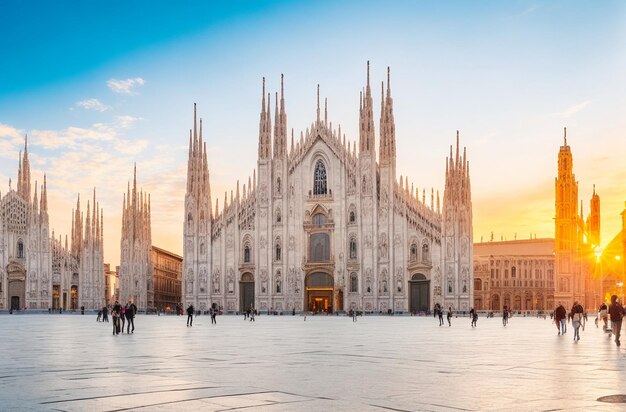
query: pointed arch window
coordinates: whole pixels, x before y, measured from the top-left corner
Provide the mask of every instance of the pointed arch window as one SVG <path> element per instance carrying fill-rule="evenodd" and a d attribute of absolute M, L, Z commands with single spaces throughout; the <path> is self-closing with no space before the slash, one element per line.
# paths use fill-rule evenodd
<path fill-rule="evenodd" d="M 350 239 L 349 248 L 349 258 L 352 259 L 356 259 L 357 257 L 357 246 L 355 237 Z"/>
<path fill-rule="evenodd" d="M 430 259 L 429 246 L 428 244 L 423 244 L 422 249 L 422 262 L 426 263 L 430 263 Z"/>
<path fill-rule="evenodd" d="M 17 244 L 17 258 L 24 258 L 24 244 L 22 240 L 19 240 Z"/>
<path fill-rule="evenodd" d="M 275 249 L 275 261 L 281 261 L 281 257 L 282 251 L 281 246 L 280 239 L 278 239 L 276 240 Z"/>
<path fill-rule="evenodd" d="M 244 263 L 250 263 L 251 259 L 251 253 L 249 244 L 246 244 L 244 247 Z"/>
<path fill-rule="evenodd" d="M 326 168 L 322 160 L 317 160 L 314 171 L 314 182 L 313 195 L 323 195 L 327 194 L 327 177 Z"/>
<path fill-rule="evenodd" d="M 358 292 L 358 277 L 356 273 L 352 273 L 350 279 L 350 292 L 354 293 Z"/>
<path fill-rule="evenodd" d="M 417 245 L 414 243 L 412 243 L 410 247 L 410 260 L 412 261 L 416 261 L 417 259 Z"/>

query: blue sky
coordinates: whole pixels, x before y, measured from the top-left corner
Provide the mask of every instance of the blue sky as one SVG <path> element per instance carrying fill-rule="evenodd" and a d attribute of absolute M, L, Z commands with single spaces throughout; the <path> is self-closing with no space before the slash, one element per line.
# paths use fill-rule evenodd
<path fill-rule="evenodd" d="M 365 61 L 371 60 L 375 107 L 380 104 L 379 87 L 390 65 L 397 128 L 398 170 L 419 188 L 442 188 L 446 154 L 458 128 L 471 163 L 476 241 L 492 232 L 503 237 L 553 236 L 553 190 L 557 154 L 565 125 L 574 155 L 575 169 L 586 211 L 594 182 L 602 198 L 604 244 L 614 235 L 626 195 L 626 169 L 623 164 L 626 99 L 626 5 L 621 2 L 534 1 L 428 2 L 184 2 L 42 2 L 7 1 L 0 3 L 0 158 L 0 190 L 7 192 L 9 176 L 15 180 L 20 137 L 29 132 L 36 180 L 46 172 L 53 202 L 52 223 L 59 233 L 69 233 L 69 210 L 78 192 L 86 193 L 97 185 L 105 212 L 108 261 L 117 262 L 122 193 L 137 161 L 140 182 L 153 196 L 153 222 L 160 222 L 160 230 L 154 230 L 155 243 L 180 253 L 182 207 L 187 138 L 195 101 L 204 120 L 213 193 L 234 189 L 237 178 L 246 182 L 256 164 L 261 78 L 266 76 L 270 92 L 278 91 L 280 74 L 284 73 L 289 128 L 298 135 L 315 117 L 315 86 L 320 83 L 322 97 L 328 97 L 329 117 L 333 124 L 340 123 L 349 140 L 358 139 L 358 94 L 365 82 Z"/>

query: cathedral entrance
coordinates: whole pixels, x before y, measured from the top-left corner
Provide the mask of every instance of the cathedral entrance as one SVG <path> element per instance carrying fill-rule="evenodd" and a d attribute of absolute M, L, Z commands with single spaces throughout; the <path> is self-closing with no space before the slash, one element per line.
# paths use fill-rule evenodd
<path fill-rule="evenodd" d="M 8 295 L 10 298 L 10 308 L 14 310 L 18 310 L 25 305 L 26 301 L 25 299 L 26 271 L 20 262 L 11 260 L 7 266 L 8 278 Z"/>
<path fill-rule="evenodd" d="M 308 311 L 320 313 L 333 313 L 333 280 L 331 275 L 324 273 L 313 273 L 306 276 L 305 286 L 306 290 L 305 297 L 306 301 L 305 304 Z"/>
<path fill-rule="evenodd" d="M 72 284 L 71 288 L 70 299 L 71 299 L 70 304 L 70 310 L 77 310 L 78 308 L 78 286 Z"/>
<path fill-rule="evenodd" d="M 423 311 L 426 312 L 430 309 L 430 283 L 423 274 L 414 274 L 409 282 L 410 296 L 410 300 L 409 307 L 411 312 L 416 313 Z"/>
<path fill-rule="evenodd" d="M 58 285 L 53 285 L 52 298 L 52 309 L 54 310 L 58 310 L 60 306 L 60 286 Z"/>
<path fill-rule="evenodd" d="M 250 273 L 246 273 L 242 275 L 240 283 L 240 311 L 245 312 L 252 305 L 254 308 L 254 290 L 255 284 L 253 275 Z"/>

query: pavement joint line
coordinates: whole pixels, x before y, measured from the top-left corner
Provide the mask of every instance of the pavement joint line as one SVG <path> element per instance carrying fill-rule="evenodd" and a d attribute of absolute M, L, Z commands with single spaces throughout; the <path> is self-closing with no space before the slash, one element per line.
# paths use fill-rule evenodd
<path fill-rule="evenodd" d="M 223 388 L 219 386 L 209 386 L 205 387 L 183 388 L 177 388 L 165 390 L 151 391 L 110 395 L 80 398 L 61 400 L 49 401 L 41 402 L 42 405 L 49 404 L 60 403 L 64 403 L 89 400 L 97 399 L 101 399 L 130 396 L 148 394 L 158 393 L 173 392 L 177 392 L 193 390 L 214 389 Z"/>
<path fill-rule="evenodd" d="M 276 391 L 268 391 L 266 392 L 255 392 L 245 393 L 231 394 L 221 395 L 207 396 L 173 401 L 169 401 L 158 403 L 150 404 L 139 406 L 135 406 L 127 408 L 115 409 L 111 410 L 107 410 L 107 412 L 119 412 L 131 410 L 147 408 L 155 406 L 159 406 L 164 405 L 181 403 L 199 400 L 208 399 L 220 398 L 225 397 L 232 397 L 250 395 L 266 393 L 276 393 Z"/>

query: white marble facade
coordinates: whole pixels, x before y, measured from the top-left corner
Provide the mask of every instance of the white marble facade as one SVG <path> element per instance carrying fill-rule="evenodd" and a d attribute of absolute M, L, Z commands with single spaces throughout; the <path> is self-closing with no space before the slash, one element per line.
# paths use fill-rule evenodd
<path fill-rule="evenodd" d="M 205 311 L 214 303 L 228 312 L 239 311 L 252 305 L 259 310 L 295 311 L 314 310 L 345 311 L 352 309 L 375 312 L 429 310 L 437 303 L 468 311 L 472 301 L 472 216 L 469 165 L 465 153 L 459 153 L 458 131 L 456 153 L 446 160 L 446 182 L 442 206 L 437 192 L 416 189 L 407 177 L 397 176 L 394 113 L 388 72 L 386 90 L 383 85 L 378 149 L 376 157 L 374 106 L 370 84 L 368 63 L 366 84 L 359 108 L 360 129 L 358 142 L 352 143 L 328 121 L 326 107 L 320 109 L 319 92 L 316 119 L 296 140 L 292 129 L 288 148 L 287 119 L 282 77 L 280 94 L 276 94 L 272 129 L 270 96 L 263 87 L 258 143 L 258 161 L 252 177 L 225 196 L 222 205 L 212 199 L 207 158 L 201 119 L 198 127 L 195 105 L 193 129 L 190 133 L 187 190 L 185 198 L 183 276 L 183 301 Z"/>
<path fill-rule="evenodd" d="M 44 174 L 39 198 L 36 181 L 33 194 L 31 198 L 31 176 L 27 140 L 25 140 L 24 151 L 19 160 L 17 190 L 13 189 L 9 182 L 9 191 L 0 199 L 0 309 L 53 309 L 76 310 L 83 306 L 87 309 L 96 309 L 104 305 L 103 224 L 103 213 L 96 201 L 95 188 L 92 205 L 88 200 L 86 215 L 80 210 L 80 196 L 77 202 L 77 209 L 72 211 L 72 225 L 71 248 L 66 235 L 64 244 L 61 237 L 55 238 L 54 229 L 50 235 L 46 178 Z"/>

